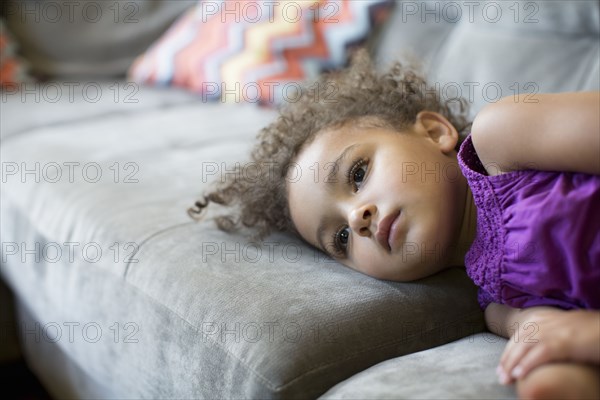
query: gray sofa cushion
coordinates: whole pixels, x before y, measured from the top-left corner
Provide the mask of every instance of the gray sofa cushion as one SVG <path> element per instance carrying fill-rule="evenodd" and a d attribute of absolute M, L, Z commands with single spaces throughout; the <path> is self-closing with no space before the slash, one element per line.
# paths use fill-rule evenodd
<path fill-rule="evenodd" d="M 455 340 L 483 329 L 483 318 L 477 304 L 475 288 L 462 269 L 454 268 L 419 282 L 402 284 L 375 280 L 329 260 L 300 241 L 284 235 L 273 235 L 263 243 L 250 243 L 243 235 L 229 235 L 217 230 L 211 220 L 195 223 L 186 216 L 186 208 L 216 179 L 245 157 L 257 131 L 276 115 L 248 104 L 231 106 L 215 103 L 185 102 L 169 108 L 161 101 L 146 99 L 147 107 L 96 114 L 100 117 L 58 122 L 51 126 L 17 130 L 3 141 L 1 157 L 5 165 L 40 170 L 37 183 L 35 173 L 7 175 L 2 190 L 3 275 L 18 295 L 25 311 L 52 335 L 57 325 L 63 328 L 63 338 L 52 343 L 36 341 L 34 335 L 23 333 L 28 355 L 57 397 L 184 398 L 314 398 L 339 382 L 378 362 Z M 90 384 L 62 387 L 51 365 L 38 359 L 37 354 L 57 354 L 70 359 L 68 365 L 78 366 L 80 379 L 94 377 Z M 86 323 L 96 323 L 104 334 L 96 341 L 68 340 L 68 323 L 78 322 L 74 329 L 79 338 Z M 71 180 L 65 163 L 79 163 Z M 55 163 L 63 169 L 62 177 L 56 180 Z M 94 339 L 96 325 L 89 325 L 87 334 Z M 124 342 L 125 336 L 134 332 L 135 343 Z M 147 92 L 147 96 L 162 96 L 160 90 Z M 217 167 L 217 175 L 209 174 L 207 167 Z M 84 174 L 84 165 L 97 163 Z M 115 344 L 115 329 L 121 335 Z"/>
<path fill-rule="evenodd" d="M 0 119 L 0 133 L 2 141 L 11 136 L 53 126 L 63 126 L 78 122 L 88 124 L 114 114 L 128 114 L 132 116 L 139 112 L 165 107 L 174 107 L 187 103 L 198 102 L 198 95 L 176 88 L 159 88 L 139 85 L 135 83 L 120 80 L 94 79 L 92 80 L 55 81 L 45 83 L 25 83 L 17 89 L 4 89 L 0 94 L 0 100 L 2 104 L 2 113 L 5 117 Z M 25 106 L 28 112 L 22 112 Z"/>
<path fill-rule="evenodd" d="M 197 0 L 171 0 L 148 1 L 133 0 L 107 1 L 82 0 L 74 2 L 43 2 L 32 0 L 8 0 L 2 7 L 7 19 L 7 25 L 21 46 L 22 54 L 30 63 L 34 72 L 44 75 L 68 77 L 109 77 L 124 76 L 135 57 L 145 51 L 171 24 L 183 11 L 197 3 Z"/>
<path fill-rule="evenodd" d="M 494 371 L 508 340 L 490 333 L 480 333 L 449 344 L 380 363 L 335 386 L 319 399 L 325 400 L 342 399 L 504 399 L 517 399 L 514 386 L 504 386 L 499 383 Z"/>

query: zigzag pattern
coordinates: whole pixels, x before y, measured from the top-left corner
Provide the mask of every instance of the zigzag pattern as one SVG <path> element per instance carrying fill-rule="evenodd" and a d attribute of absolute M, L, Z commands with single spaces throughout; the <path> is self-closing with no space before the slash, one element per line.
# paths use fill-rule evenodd
<path fill-rule="evenodd" d="M 25 61 L 20 58 L 17 54 L 17 45 L 13 37 L 5 26 L 4 20 L 0 17 L 0 89 L 9 89 L 13 90 L 18 88 L 21 83 L 33 81 L 33 79 L 28 72 L 28 66 Z"/>
<path fill-rule="evenodd" d="M 366 40 L 374 25 L 382 24 L 387 17 L 392 4 L 390 0 L 310 0 L 246 1 L 230 0 L 217 2 L 201 1 L 181 17 L 147 52 L 136 59 L 129 71 L 129 78 L 140 83 L 162 85 L 175 85 L 200 93 L 208 99 L 226 101 L 233 99 L 268 104 L 278 104 L 284 101 L 286 85 L 313 78 L 321 72 L 342 67 L 347 63 L 348 50 Z"/>

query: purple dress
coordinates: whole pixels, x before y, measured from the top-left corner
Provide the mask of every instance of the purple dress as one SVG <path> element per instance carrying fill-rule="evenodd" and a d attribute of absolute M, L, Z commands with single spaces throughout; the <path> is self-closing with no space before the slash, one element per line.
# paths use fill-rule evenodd
<path fill-rule="evenodd" d="M 491 301 L 517 308 L 522 308 L 545 305 L 568 309 L 584 308 L 591 309 L 600 309 L 600 176 L 578 173 L 531 170 L 514 171 L 494 176 L 488 175 L 476 152 L 469 135 L 461 145 L 458 155 L 459 165 L 472 191 L 477 209 L 477 230 L 476 237 L 465 257 L 467 273 L 479 288 L 478 301 L 483 310 Z"/>

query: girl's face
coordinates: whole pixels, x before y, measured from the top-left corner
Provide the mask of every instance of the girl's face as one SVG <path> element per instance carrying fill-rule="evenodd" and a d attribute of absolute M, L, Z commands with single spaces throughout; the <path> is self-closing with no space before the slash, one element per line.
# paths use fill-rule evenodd
<path fill-rule="evenodd" d="M 321 133 L 301 151 L 296 160 L 296 167 L 290 169 L 287 178 L 288 199 L 293 223 L 305 240 L 349 267 L 379 279 L 409 281 L 433 274 L 449 265 L 450 252 L 459 237 L 467 192 L 467 184 L 458 167 L 455 148 L 459 137 L 456 129 L 441 114 L 426 111 L 419 113 L 414 125 L 407 132 L 398 132 L 385 128 L 361 128 L 349 126 Z"/>

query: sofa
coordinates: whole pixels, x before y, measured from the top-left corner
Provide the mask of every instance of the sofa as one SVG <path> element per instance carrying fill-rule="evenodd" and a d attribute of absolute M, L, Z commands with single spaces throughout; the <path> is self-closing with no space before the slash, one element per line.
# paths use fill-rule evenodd
<path fill-rule="evenodd" d="M 507 340 L 486 330 L 483 313 L 477 303 L 477 290 L 460 265 L 419 281 L 404 283 L 376 280 L 338 264 L 291 235 L 275 233 L 259 243 L 244 233 L 227 234 L 217 229 L 210 217 L 196 223 L 185 214 L 188 207 L 236 164 L 244 162 L 259 130 L 277 117 L 277 109 L 241 102 L 233 104 L 207 99 L 181 87 L 132 83 L 125 74 L 134 59 L 195 2 L 164 1 L 131 3 L 139 5 L 142 24 L 117 30 L 91 24 L 78 26 L 27 22 L 5 11 L 8 27 L 19 41 L 23 56 L 44 80 L 1 92 L 1 258 L 2 296 L 12 297 L 15 312 L 2 310 L 2 327 L 17 332 L 18 346 L 4 334 L 1 355 L 14 358 L 19 351 L 53 398 L 208 398 L 319 398 L 323 399 L 516 398 L 515 386 L 501 386 L 494 372 Z M 471 117 L 486 104 L 514 94 L 592 90 L 600 89 L 600 8 L 596 1 L 440 2 L 397 1 L 369 49 L 381 70 L 395 59 L 419 60 L 430 81 L 449 97 L 460 95 L 469 100 Z M 227 211 L 211 208 L 209 217 Z"/>

